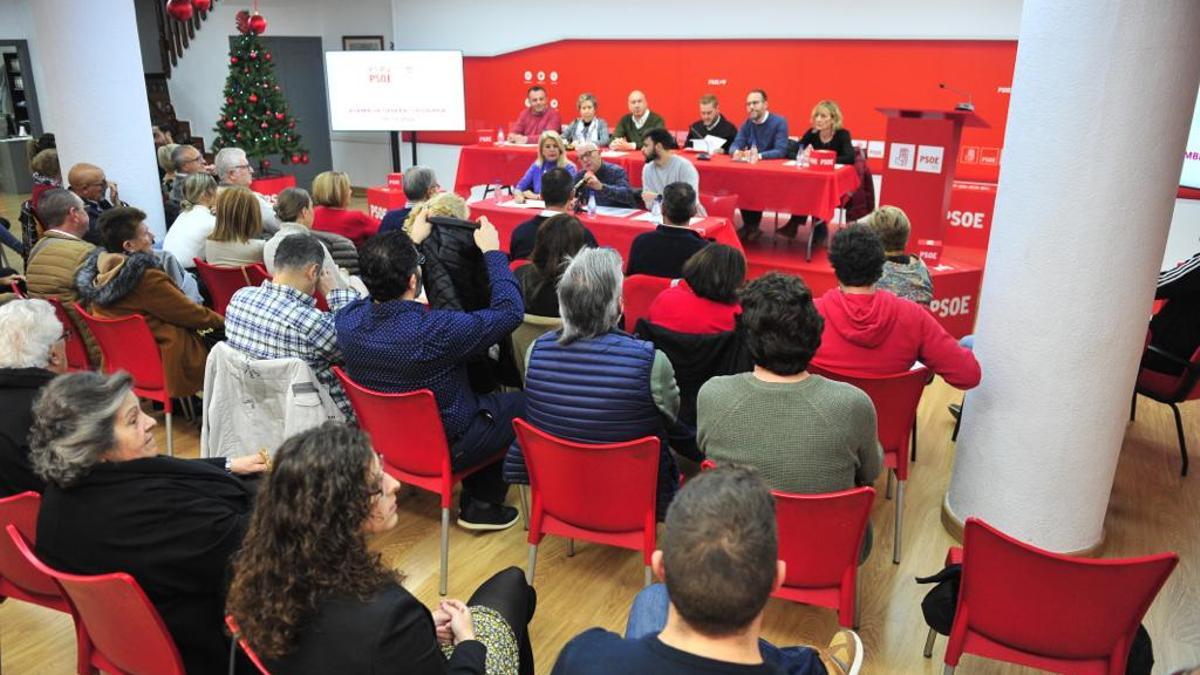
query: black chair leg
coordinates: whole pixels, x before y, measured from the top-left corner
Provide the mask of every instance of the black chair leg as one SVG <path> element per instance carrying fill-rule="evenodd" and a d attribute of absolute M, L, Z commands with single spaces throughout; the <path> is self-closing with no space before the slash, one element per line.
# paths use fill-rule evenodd
<path fill-rule="evenodd" d="M 952 442 L 956 442 L 959 432 L 961 424 L 963 412 L 965 409 L 965 398 L 964 398 L 960 411 L 959 415 L 956 420 L 956 421 L 952 435 Z"/>
<path fill-rule="evenodd" d="M 917 459 L 917 424 L 915 421 L 912 430 L 910 462 L 916 463 Z"/>
<path fill-rule="evenodd" d="M 1176 403 L 1169 403 L 1174 414 L 1178 437 L 1182 461 L 1181 476 L 1186 477 L 1188 472 L 1189 462 L 1181 413 Z"/>
<path fill-rule="evenodd" d="M 1134 422 L 1136 416 L 1137 392 L 1135 391 L 1132 396 L 1131 402 L 1130 413 L 1130 422 Z"/>

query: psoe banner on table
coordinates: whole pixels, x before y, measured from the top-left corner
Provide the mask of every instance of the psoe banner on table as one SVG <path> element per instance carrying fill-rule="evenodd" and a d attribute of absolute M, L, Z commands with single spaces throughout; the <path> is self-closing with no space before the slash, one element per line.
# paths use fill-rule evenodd
<path fill-rule="evenodd" d="M 997 187 L 995 183 L 983 182 L 961 181 L 957 180 L 953 183 L 944 239 L 944 245 L 972 248 L 986 250 L 989 241 L 996 198 Z"/>

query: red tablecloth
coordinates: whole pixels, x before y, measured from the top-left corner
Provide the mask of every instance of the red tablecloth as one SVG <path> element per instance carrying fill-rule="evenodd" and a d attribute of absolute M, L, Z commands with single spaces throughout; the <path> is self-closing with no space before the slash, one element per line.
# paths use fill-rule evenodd
<path fill-rule="evenodd" d="M 276 195 L 287 188 L 296 186 L 296 180 L 294 175 L 283 175 L 280 176 L 260 178 L 252 181 L 250 189 L 255 192 L 264 195 Z"/>
<path fill-rule="evenodd" d="M 857 188 L 859 180 L 853 166 L 839 165 L 832 173 L 783 165 L 785 160 L 766 160 L 753 164 L 734 162 L 726 155 L 718 155 L 707 161 L 696 161 L 694 153 L 680 152 L 681 156 L 694 163 L 699 173 L 702 193 L 718 195 L 737 194 L 739 208 L 808 214 L 830 221 L 843 196 Z M 462 147 L 455 184 L 455 192 L 466 197 L 474 185 L 489 184 L 513 185 L 518 181 L 536 157 L 536 148 L 504 145 L 479 144 Z M 622 167 L 628 174 L 632 185 L 640 186 L 644 158 L 640 152 L 632 151 L 603 159 Z M 574 160 L 574 152 L 567 156 Z"/>
<path fill-rule="evenodd" d="M 654 229 L 655 225 L 647 221 L 599 215 L 592 216 L 582 213 L 577 214 L 584 226 L 590 230 L 601 246 L 610 246 L 618 251 L 623 259 L 627 259 L 632 240 L 638 235 Z M 485 215 L 498 231 L 502 249 L 507 251 L 512 232 L 518 225 L 540 213 L 537 209 L 516 208 L 499 205 L 496 198 L 470 203 L 470 216 L 473 220 Z M 725 218 L 707 217 L 691 227 L 703 237 L 743 250 L 731 224 Z M 506 196 L 501 201 L 509 201 Z"/>

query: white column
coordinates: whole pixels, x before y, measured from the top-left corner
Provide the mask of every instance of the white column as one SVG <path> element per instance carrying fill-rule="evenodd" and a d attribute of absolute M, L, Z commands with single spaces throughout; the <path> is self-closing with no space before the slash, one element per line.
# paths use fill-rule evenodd
<path fill-rule="evenodd" d="M 101 167 L 109 180 L 118 182 L 120 199 L 148 213 L 148 222 L 160 241 L 166 233 L 133 0 L 78 1 L 72 0 L 39 0 L 30 3 L 44 76 L 38 93 L 46 108 L 53 109 L 56 139 L 64 181 L 71 165 L 84 161 Z"/>
<path fill-rule="evenodd" d="M 994 227 L 987 259 L 975 348 L 985 376 L 980 387 L 968 395 L 946 507 L 958 521 L 976 515 L 1020 539 L 1060 552 L 1087 550 L 1100 542 L 1117 460 L 1126 428 L 1130 398 L 1172 212 L 1182 158 L 1200 75 L 1200 3 L 1192 0 L 1024 0 Z M 1163 468 L 1162 482 L 1172 482 L 1172 469 Z"/>

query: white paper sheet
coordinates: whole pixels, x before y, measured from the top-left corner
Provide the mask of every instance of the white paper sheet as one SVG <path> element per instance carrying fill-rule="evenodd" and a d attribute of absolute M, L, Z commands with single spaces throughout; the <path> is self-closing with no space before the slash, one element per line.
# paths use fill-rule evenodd
<path fill-rule="evenodd" d="M 702 139 L 693 139 L 691 142 L 693 149 L 703 152 L 712 153 L 722 148 L 726 141 L 725 139 L 711 134 Z"/>
<path fill-rule="evenodd" d="M 545 209 L 545 202 L 541 200 L 526 200 L 523 204 L 512 200 L 508 201 L 500 202 L 496 205 L 504 207 L 528 209 Z"/>
<path fill-rule="evenodd" d="M 641 212 L 641 209 L 602 206 L 597 206 L 596 211 L 597 215 L 602 215 L 606 216 L 623 218 Z"/>
<path fill-rule="evenodd" d="M 601 156 L 605 158 L 613 158 L 622 157 L 629 153 L 624 151 L 606 150 L 601 153 Z"/>
<path fill-rule="evenodd" d="M 651 222 L 656 222 L 654 215 L 650 212 L 645 212 L 632 218 L 632 220 Z M 697 216 L 690 219 L 690 224 L 694 225 L 704 220 L 706 218 Z"/>

